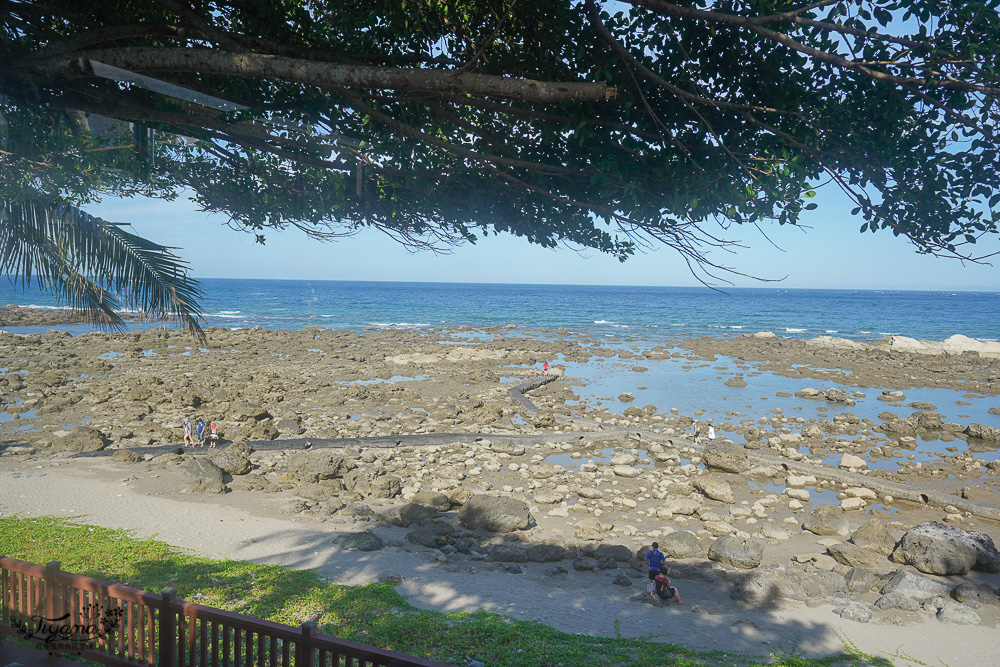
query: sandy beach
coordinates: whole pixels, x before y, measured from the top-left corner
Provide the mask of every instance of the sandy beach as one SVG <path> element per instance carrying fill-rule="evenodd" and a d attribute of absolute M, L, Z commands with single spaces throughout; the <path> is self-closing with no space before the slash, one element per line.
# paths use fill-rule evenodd
<path fill-rule="evenodd" d="M 878 607 L 877 578 L 914 567 L 884 558 L 867 567 L 847 567 L 826 552 L 848 538 L 803 531 L 803 522 L 822 502 L 843 503 L 850 532 L 877 518 L 897 541 L 913 526 L 931 520 L 1000 539 L 998 523 L 957 508 L 894 502 L 882 494 L 852 506 L 844 483 L 807 481 L 801 495 L 787 470 L 771 471 L 770 487 L 749 475 L 707 470 L 695 451 L 685 448 L 692 417 L 652 408 L 617 415 L 592 404 L 566 405 L 576 396 L 568 377 L 528 393 L 540 412 L 521 411 L 498 376 L 533 377 L 540 358 L 585 358 L 596 353 L 584 343 L 525 338 L 461 346 L 398 331 L 378 345 L 344 332 L 273 333 L 262 331 L 217 334 L 209 351 L 181 353 L 161 331 L 129 335 L 3 337 L 4 356 L 25 358 L 25 380 L 4 379 L 32 414 L 4 422 L 7 449 L 0 459 L 0 512 L 25 516 L 65 516 L 101 526 L 125 528 L 199 554 L 313 569 L 338 582 L 354 585 L 401 574 L 400 589 L 416 607 L 443 610 L 486 610 L 544 622 L 564 631 L 604 636 L 647 636 L 700 648 L 719 648 L 764 656 L 777 651 L 824 657 L 850 645 L 898 664 L 992 665 L 1000 648 L 1000 605 L 973 601 L 960 605 L 977 613 L 977 625 L 942 622 L 934 611 L 951 604 L 939 596 L 916 605 Z M 198 413 L 220 423 L 225 442 L 268 442 L 249 457 L 253 471 L 223 476 L 227 493 L 190 493 L 189 461 L 212 453 L 201 447 L 163 455 L 164 446 L 179 444 L 181 415 Z M 638 564 L 595 558 L 595 545 L 616 544 L 634 551 L 656 539 L 665 544 L 682 532 L 696 538 L 699 553 L 671 559 L 673 579 L 687 604 L 655 607 L 629 599 L 645 589 L 645 573 Z M 946 454 L 936 469 L 963 472 L 960 476 L 905 464 L 870 477 L 952 492 L 969 486 L 954 502 L 995 504 L 997 471 L 966 451 Z M 805 591 L 765 604 L 739 602 L 730 595 L 748 571 L 708 557 L 709 546 L 729 535 L 762 541 L 764 555 L 755 570 L 800 577 Z M 532 516 L 531 526 L 503 533 L 464 529 L 458 519 L 459 506 L 474 493 L 522 499 Z M 355 438 L 338 452 L 352 471 L 369 470 L 367 482 L 351 472 L 309 483 L 293 462 L 310 438 Z M 839 421 L 837 438 L 816 440 L 816 449 L 887 453 L 885 436 L 869 424 Z M 453 508 L 412 524 L 398 520 L 398 510 L 420 491 L 447 495 Z M 408 434 L 432 438 L 434 433 L 483 433 L 467 442 L 366 447 L 364 437 Z M 810 590 L 810 582 L 862 568 L 874 576 L 866 591 Z M 87 455 L 67 451 L 72 422 L 84 421 L 108 439 L 104 447 Z M 501 558 L 497 548 L 550 544 L 565 550 L 563 557 L 547 563 Z M 846 361 L 896 391 L 914 385 L 914 372 L 904 380 L 856 355 Z M 344 550 L 333 542 L 339 535 L 367 531 L 377 534 L 384 546 L 372 551 Z M 955 586 L 964 582 L 997 589 L 1000 575 L 977 570 L 934 579 Z M 941 378 L 943 384 L 975 381 L 980 392 L 991 382 L 995 361 L 984 357 L 979 373 Z M 445 546 L 426 546 L 409 536 L 441 524 L 455 526 Z M 874 613 L 863 623 L 836 614 L 853 600 Z M 665 515 L 659 509 L 682 496 L 697 499 L 697 509 Z M 765 436 L 761 445 L 738 448 L 781 456 L 793 453 Z M 721 480 L 734 494 L 728 501 L 710 498 L 706 478 Z M 642 355 L 616 349 L 619 362 L 637 364 Z M 137 453 L 132 463 L 109 454 L 125 448 Z M 832 430 L 825 422 L 801 420 L 795 434 L 815 425 Z M 30 380 L 47 375 L 46 391 L 34 391 Z M 743 415 L 747 433 L 762 415 Z M 111 364 L 106 352 L 121 354 L 128 362 Z M 739 419 L 728 418 L 725 429 L 734 435 Z M 595 426 L 572 428 L 569 417 Z M 610 438 L 603 427 L 627 430 Z M 811 466 L 808 455 L 787 459 Z M 564 457 L 564 465 L 547 462 L 554 454 Z M 835 353 L 820 362 L 829 369 Z"/>

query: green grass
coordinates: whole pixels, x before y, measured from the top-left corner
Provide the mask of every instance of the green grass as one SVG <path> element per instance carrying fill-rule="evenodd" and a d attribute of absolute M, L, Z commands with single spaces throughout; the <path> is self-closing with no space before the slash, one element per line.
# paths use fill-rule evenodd
<path fill-rule="evenodd" d="M 54 560 L 60 561 L 61 569 L 154 592 L 173 586 L 184 599 L 289 625 L 315 619 L 324 633 L 446 663 L 465 665 L 472 658 L 493 667 L 566 667 L 690 666 L 772 665 L 780 667 L 823 667 L 876 664 L 892 667 L 887 661 L 875 661 L 848 646 L 850 652 L 817 660 L 789 654 L 764 659 L 719 651 L 696 651 L 646 638 L 601 638 L 562 632 L 536 621 L 519 620 L 488 612 L 435 612 L 415 608 L 388 583 L 351 587 L 328 582 L 313 572 L 233 560 L 214 560 L 189 554 L 153 539 L 136 539 L 126 531 L 87 526 L 56 518 L 28 519 L 0 516 L 0 554 L 41 564 Z"/>

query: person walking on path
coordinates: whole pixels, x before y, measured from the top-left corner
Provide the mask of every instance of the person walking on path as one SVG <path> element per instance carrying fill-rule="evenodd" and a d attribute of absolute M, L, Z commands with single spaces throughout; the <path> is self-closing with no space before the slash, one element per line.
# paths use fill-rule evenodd
<path fill-rule="evenodd" d="M 547 362 L 543 362 L 543 373 L 546 377 L 548 374 L 549 369 L 549 365 Z"/>
<path fill-rule="evenodd" d="M 708 438 L 710 445 L 714 440 L 716 436 L 714 427 L 710 422 L 708 428 Z"/>
<path fill-rule="evenodd" d="M 192 426 L 190 421 L 188 418 L 184 418 L 183 422 L 184 442 L 184 446 L 195 446 L 192 438 Z"/>
<path fill-rule="evenodd" d="M 197 441 L 199 447 L 204 447 L 204 437 L 206 425 L 203 419 L 199 418 L 196 423 L 197 429 Z"/>
<path fill-rule="evenodd" d="M 700 444 L 701 427 L 699 422 L 695 421 L 694 423 L 693 438 L 695 444 Z"/>

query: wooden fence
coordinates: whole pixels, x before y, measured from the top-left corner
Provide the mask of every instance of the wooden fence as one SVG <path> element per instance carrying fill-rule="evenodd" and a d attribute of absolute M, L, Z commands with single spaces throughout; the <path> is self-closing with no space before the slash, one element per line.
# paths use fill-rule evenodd
<path fill-rule="evenodd" d="M 389 651 L 315 632 L 315 622 L 305 622 L 298 628 L 180 600 L 172 588 L 156 594 L 63 571 L 56 560 L 44 566 L 0 556 L 0 642 L 4 633 L 35 642 L 54 653 L 69 653 L 110 666 L 221 667 L 445 667 L 442 664 Z"/>

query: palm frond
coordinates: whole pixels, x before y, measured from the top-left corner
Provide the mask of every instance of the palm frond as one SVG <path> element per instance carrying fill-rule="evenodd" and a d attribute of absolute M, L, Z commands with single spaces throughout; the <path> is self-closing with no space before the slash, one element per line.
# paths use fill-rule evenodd
<path fill-rule="evenodd" d="M 155 317 L 169 317 L 187 328 L 201 340 L 205 337 L 198 321 L 200 309 L 197 302 L 203 295 L 196 282 L 187 275 L 186 264 L 167 247 L 124 230 L 122 226 L 91 215 L 72 205 L 29 199 L 14 201 L 0 198 L 0 271 L 19 277 L 25 287 L 34 280 L 72 308 L 81 310 L 90 322 L 100 327 L 121 330 L 123 326 L 122 308 L 134 309 Z"/>

